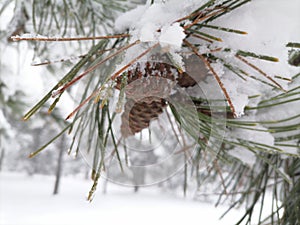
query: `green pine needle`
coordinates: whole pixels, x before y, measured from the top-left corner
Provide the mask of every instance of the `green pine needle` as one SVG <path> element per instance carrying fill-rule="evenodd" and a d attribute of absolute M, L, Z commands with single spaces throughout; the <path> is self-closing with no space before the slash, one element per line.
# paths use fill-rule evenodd
<path fill-rule="evenodd" d="M 237 56 L 238 55 L 246 57 L 250 57 L 257 58 L 263 60 L 274 62 L 278 62 L 279 60 L 278 58 L 271 56 L 263 55 L 259 55 L 252 52 L 242 51 L 243 50 L 238 50 L 237 52 Z"/>
<path fill-rule="evenodd" d="M 247 32 L 239 30 L 227 28 L 216 26 L 204 24 L 200 24 L 202 25 L 198 25 L 200 26 L 208 28 L 210 28 L 223 31 L 227 32 L 240 34 L 245 35 L 247 34 Z"/>

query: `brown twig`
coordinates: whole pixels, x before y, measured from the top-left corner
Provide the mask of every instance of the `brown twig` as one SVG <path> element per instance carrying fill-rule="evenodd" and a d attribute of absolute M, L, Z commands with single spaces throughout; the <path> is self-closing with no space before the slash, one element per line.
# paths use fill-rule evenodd
<path fill-rule="evenodd" d="M 182 28 L 186 30 L 188 29 L 201 21 L 203 21 L 218 14 L 219 13 L 221 13 L 227 10 L 225 9 L 221 9 L 217 11 L 202 17 L 201 13 L 192 23 L 187 25 Z"/>
<path fill-rule="evenodd" d="M 201 15 L 203 13 L 201 12 L 196 12 L 192 13 L 188 15 L 176 20 L 175 22 L 181 22 L 190 18 Z"/>
<path fill-rule="evenodd" d="M 287 91 L 280 85 L 280 84 L 267 74 L 259 68 L 245 59 L 241 56 L 239 55 L 235 55 L 235 57 L 243 62 L 254 69 L 255 70 L 261 74 L 275 84 L 277 87 L 285 92 Z"/>
<path fill-rule="evenodd" d="M 101 87 L 96 90 L 87 98 L 81 103 L 67 116 L 65 120 L 67 120 L 71 118 L 73 115 L 74 117 L 74 114 L 88 102 L 94 97 L 98 94 L 102 87 Z"/>
<path fill-rule="evenodd" d="M 188 15 L 183 17 L 176 20 L 175 22 L 181 22 L 185 20 L 189 19 L 193 17 L 197 17 L 195 16 L 199 17 L 197 16 L 202 15 L 204 16 L 206 12 L 207 13 L 211 12 L 217 9 L 224 9 L 224 7 L 219 7 L 217 6 L 212 9 L 209 9 L 209 8 L 202 11 L 200 11 L 194 12 Z"/>
<path fill-rule="evenodd" d="M 235 118 L 236 117 L 237 117 L 236 111 L 231 99 L 219 76 L 218 75 L 207 60 L 207 59 L 198 52 L 197 48 L 187 41 L 185 39 L 184 42 L 204 63 L 207 67 L 212 73 L 220 86 L 226 98 L 230 108 Z"/>
<path fill-rule="evenodd" d="M 204 37 L 197 34 L 191 34 L 191 36 L 195 37 L 208 42 L 211 43 L 213 43 L 213 41 L 209 39 Z"/>
<path fill-rule="evenodd" d="M 209 51 L 209 53 L 219 52 L 223 50 L 223 48 L 221 46 L 220 48 L 216 48 Z"/>

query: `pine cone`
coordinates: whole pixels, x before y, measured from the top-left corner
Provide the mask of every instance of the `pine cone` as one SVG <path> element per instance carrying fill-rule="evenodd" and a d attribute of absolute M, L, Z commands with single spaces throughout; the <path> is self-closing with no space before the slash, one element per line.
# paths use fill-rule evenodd
<path fill-rule="evenodd" d="M 121 117 L 122 122 L 121 127 L 121 132 L 123 137 L 127 137 L 139 132 L 143 129 L 149 127 L 151 120 L 157 119 L 159 115 L 163 112 L 163 108 L 166 107 L 166 99 L 170 96 L 171 92 L 175 85 L 179 85 L 181 87 L 188 87 L 196 85 L 196 81 L 186 73 L 180 73 L 176 67 L 165 63 L 155 62 L 147 62 L 144 64 L 137 63 L 135 67 L 127 71 L 127 83 L 125 87 L 126 98 L 126 102 L 124 107 L 124 111 Z M 116 80 L 116 88 L 121 90 L 123 76 L 119 76 Z"/>
<path fill-rule="evenodd" d="M 121 133 L 123 137 L 127 137 L 139 132 L 143 129 L 149 127 L 151 120 L 157 119 L 159 115 L 163 112 L 163 109 L 166 105 L 165 99 L 153 97 L 149 97 L 137 102 L 131 99 L 127 99 L 124 108 L 124 112 L 121 117 L 122 121 L 121 128 Z"/>

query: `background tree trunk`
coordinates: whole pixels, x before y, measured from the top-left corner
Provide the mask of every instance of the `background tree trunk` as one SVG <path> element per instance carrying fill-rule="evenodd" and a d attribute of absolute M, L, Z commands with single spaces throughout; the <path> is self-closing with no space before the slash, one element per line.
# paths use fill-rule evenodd
<path fill-rule="evenodd" d="M 3 147 L 2 149 L 0 144 L 0 172 L 2 171 L 2 168 L 5 155 L 5 150 Z"/>
<path fill-rule="evenodd" d="M 0 135 L 0 173 L 2 171 L 3 163 L 5 155 L 5 149 L 6 148 L 2 147 L 2 138 Z"/>
<path fill-rule="evenodd" d="M 63 154 L 64 150 L 65 142 L 65 135 L 63 135 L 61 139 L 60 145 L 59 147 L 59 151 L 57 164 L 56 175 L 55 183 L 54 187 L 53 194 L 54 195 L 58 194 L 59 190 L 60 181 L 62 173 Z"/>

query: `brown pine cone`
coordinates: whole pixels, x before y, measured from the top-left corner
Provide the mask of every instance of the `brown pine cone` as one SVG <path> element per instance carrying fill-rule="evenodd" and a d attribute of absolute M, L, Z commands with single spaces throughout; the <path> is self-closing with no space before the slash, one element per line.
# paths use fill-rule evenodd
<path fill-rule="evenodd" d="M 163 112 L 163 108 L 166 107 L 166 99 L 170 96 L 171 92 L 175 85 L 179 85 L 181 87 L 190 87 L 196 85 L 197 82 L 185 72 L 180 73 L 176 67 L 166 63 L 156 62 L 147 62 L 143 64 L 137 63 L 135 67 L 127 71 L 127 84 L 125 85 L 126 101 L 124 107 L 124 111 L 121 117 L 122 124 L 121 125 L 121 132 L 123 137 L 127 137 L 139 132 L 143 129 L 149 127 L 151 120 L 157 119 L 159 115 Z M 116 80 L 116 88 L 121 90 L 123 76 L 119 76 Z"/>
<path fill-rule="evenodd" d="M 127 99 L 124 107 L 124 111 L 121 117 L 122 121 L 121 128 L 121 133 L 123 137 L 127 137 L 139 132 L 143 129 L 149 127 L 151 120 L 157 119 L 159 115 L 163 112 L 163 108 L 167 105 L 164 99 L 154 97 L 150 97 L 141 100 L 137 102 L 131 99 Z"/>

